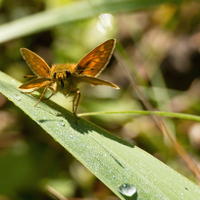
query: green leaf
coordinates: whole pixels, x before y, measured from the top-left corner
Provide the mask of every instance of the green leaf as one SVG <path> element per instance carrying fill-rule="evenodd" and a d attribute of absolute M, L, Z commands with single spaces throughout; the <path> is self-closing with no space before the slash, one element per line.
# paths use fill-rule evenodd
<path fill-rule="evenodd" d="M 50 10 L 48 10 L 29 16 L 11 22 L 0 26 L 0 43 L 8 41 L 13 39 L 31 34 L 49 29 L 61 24 L 74 22 L 78 20 L 82 20 L 97 16 L 102 13 L 117 13 L 135 11 L 143 9 L 160 5 L 163 3 L 171 2 L 176 3 L 183 1 L 181 0 L 150 0 L 152 1 L 146 0 L 110 0 L 108 1 L 78 1 L 62 7 Z"/>
<path fill-rule="evenodd" d="M 196 185 L 161 162 L 139 148 L 128 143 L 97 126 L 85 120 L 80 118 L 76 126 L 72 113 L 50 101 L 40 102 L 35 108 L 34 106 L 37 101 L 34 97 L 23 93 L 17 88 L 21 84 L 18 82 L 0 71 L 0 91 L 12 101 L 53 137 L 60 144 L 82 163 L 96 176 L 112 190 L 116 195 L 122 199 L 198 199 L 200 194 L 200 188 Z M 136 193 L 133 192 L 136 187 Z"/>

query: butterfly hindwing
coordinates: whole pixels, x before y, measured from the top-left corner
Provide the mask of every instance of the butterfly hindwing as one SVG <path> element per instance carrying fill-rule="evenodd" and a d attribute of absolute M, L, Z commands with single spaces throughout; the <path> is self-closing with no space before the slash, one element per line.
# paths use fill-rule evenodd
<path fill-rule="evenodd" d="M 119 87 L 111 82 L 109 81 L 104 80 L 97 77 L 89 76 L 81 75 L 83 76 L 79 76 L 77 80 L 77 81 L 82 82 L 88 83 L 94 86 L 100 85 L 104 85 L 114 87 L 115 89 L 119 89 Z"/>
<path fill-rule="evenodd" d="M 43 77 L 40 77 L 36 78 L 22 84 L 19 88 L 22 89 L 29 89 L 40 88 L 48 85 L 52 83 L 51 79 L 50 79 Z"/>

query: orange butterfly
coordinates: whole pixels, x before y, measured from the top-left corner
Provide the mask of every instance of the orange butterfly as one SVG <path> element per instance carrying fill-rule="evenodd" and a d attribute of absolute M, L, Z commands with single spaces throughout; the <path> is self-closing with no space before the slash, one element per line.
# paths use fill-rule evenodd
<path fill-rule="evenodd" d="M 96 77 L 106 66 L 109 62 L 115 47 L 116 39 L 110 39 L 95 48 L 85 56 L 76 64 L 54 64 L 51 69 L 43 59 L 33 52 L 25 48 L 21 48 L 21 53 L 28 65 L 35 75 L 28 75 L 24 77 L 37 77 L 21 85 L 19 88 L 25 90 L 29 89 L 33 89 L 32 91 L 26 93 L 31 93 L 39 89 L 44 87 L 44 90 L 41 96 L 35 106 L 43 99 L 42 98 L 46 91 L 47 88 L 53 93 L 47 99 L 54 95 L 58 91 L 59 91 L 68 96 L 74 96 L 73 101 L 72 110 L 75 117 L 75 123 L 77 116 L 77 108 L 80 100 L 81 94 L 78 88 L 78 84 L 82 82 L 88 83 L 92 85 L 105 85 L 113 87 L 119 90 L 119 87 L 114 84 L 110 82 Z"/>

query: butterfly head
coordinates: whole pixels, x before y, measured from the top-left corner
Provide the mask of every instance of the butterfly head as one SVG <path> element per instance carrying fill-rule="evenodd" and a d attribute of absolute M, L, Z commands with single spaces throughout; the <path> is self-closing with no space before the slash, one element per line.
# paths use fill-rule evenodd
<path fill-rule="evenodd" d="M 60 82 L 61 87 L 64 87 L 65 83 L 65 82 L 69 81 L 70 78 L 72 73 L 71 72 L 69 68 L 68 69 L 67 65 L 63 65 L 62 64 L 58 65 L 53 65 L 52 69 L 51 70 L 51 77 L 55 80 L 53 81 Z"/>
<path fill-rule="evenodd" d="M 65 80 L 70 78 L 71 74 L 72 73 L 68 70 L 61 72 L 56 72 L 58 71 L 53 72 L 53 79 L 57 80 L 64 79 Z"/>
<path fill-rule="evenodd" d="M 71 74 L 71 69 L 66 66 L 68 65 L 62 64 L 58 65 L 53 65 L 52 69 L 51 70 L 51 75 L 53 79 L 59 80 L 61 79 L 66 80 L 70 78 L 72 73 Z"/>

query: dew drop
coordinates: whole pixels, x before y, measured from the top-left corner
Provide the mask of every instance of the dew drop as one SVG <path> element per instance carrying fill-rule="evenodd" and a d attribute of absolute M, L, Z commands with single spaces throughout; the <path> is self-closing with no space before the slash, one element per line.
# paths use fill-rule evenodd
<path fill-rule="evenodd" d="M 70 138 L 74 139 L 73 135 L 70 135 Z"/>
<path fill-rule="evenodd" d="M 63 121 L 62 122 L 61 120 L 60 125 L 64 127 L 65 125 Z"/>
<path fill-rule="evenodd" d="M 21 97 L 17 95 L 14 95 L 14 98 L 19 101 L 21 100 Z"/>
<path fill-rule="evenodd" d="M 126 184 L 121 184 L 123 185 L 119 186 L 119 192 L 124 195 L 130 197 L 134 195 L 137 191 L 135 186 L 134 185 Z"/>

